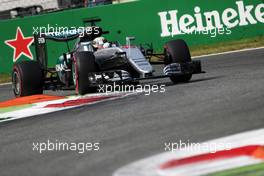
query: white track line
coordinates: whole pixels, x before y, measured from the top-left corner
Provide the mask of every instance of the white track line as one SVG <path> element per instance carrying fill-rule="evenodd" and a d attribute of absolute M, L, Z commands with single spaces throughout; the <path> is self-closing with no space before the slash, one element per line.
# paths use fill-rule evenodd
<path fill-rule="evenodd" d="M 194 56 L 193 58 L 197 58 L 208 57 L 222 55 L 228 54 L 232 54 L 241 52 L 252 51 L 257 50 L 264 49 L 264 47 L 259 47 L 257 48 L 248 48 L 239 50 L 235 50 L 231 51 L 223 52 L 212 54 L 202 55 L 198 56 Z"/>
<path fill-rule="evenodd" d="M 89 94 L 82 96 L 73 96 L 67 97 L 63 99 L 48 101 L 36 103 L 32 104 L 35 106 L 22 109 L 9 112 L 7 112 L 0 114 L 0 123 L 8 121 L 11 121 L 24 118 L 41 115 L 65 110 L 83 106 L 95 104 L 99 103 L 113 100 L 120 99 L 133 95 L 137 94 L 139 93 L 126 93 L 117 92 L 113 93 L 103 94 L 98 93 L 94 94 Z M 110 96 L 109 98 L 80 104 L 71 106 L 61 107 L 56 108 L 56 107 L 49 108 L 45 108 L 47 105 L 52 104 L 58 104 L 73 100 L 75 100 L 92 97 L 108 97 L 106 96 Z"/>
<path fill-rule="evenodd" d="M 11 85 L 13 83 L 9 82 L 7 83 L 1 83 L 0 86 Z"/>
<path fill-rule="evenodd" d="M 194 176 L 196 172 L 198 173 L 197 167 L 187 168 L 186 166 L 185 170 L 170 170 L 173 172 L 168 174 L 168 172 L 162 173 L 159 167 L 161 164 L 174 159 L 180 159 L 192 156 L 194 156 L 211 152 L 209 148 L 203 148 L 196 150 L 187 147 L 186 150 L 179 150 L 172 152 L 166 152 L 154 155 L 140 160 L 127 165 L 121 168 L 114 172 L 113 176 L 157 176 L 172 175 L 176 176 L 178 171 L 182 171 L 186 174 L 179 174 L 182 175 Z M 229 136 L 216 139 L 208 141 L 204 143 L 213 145 L 220 144 L 228 144 L 232 148 L 236 148 L 244 146 L 253 145 L 264 145 L 264 141 L 261 139 L 264 139 L 264 129 L 259 129 L 240 133 Z M 226 168 L 231 167 L 228 169 L 235 167 L 237 163 L 229 163 L 221 166 L 218 171 Z M 241 160 L 239 164 L 247 165 L 249 163 L 258 163 L 259 161 L 250 160 L 246 159 L 247 160 Z M 204 166 L 200 171 L 204 172 L 210 171 L 210 172 L 206 173 L 207 174 L 211 172 L 209 168 Z M 217 151 L 224 150 L 226 147 L 221 148 L 217 148 Z M 203 166 L 202 164 L 199 165 Z M 188 172 L 191 171 L 191 173 Z"/>
<path fill-rule="evenodd" d="M 250 48 L 238 50 L 223 52 L 213 54 L 203 55 L 191 57 L 195 59 L 197 58 L 208 57 L 220 55 L 230 54 L 242 52 L 251 51 L 262 49 L 264 49 L 264 47 L 259 47 L 257 48 Z M 4 83 L 0 84 L 0 86 L 10 85 L 13 83 L 9 82 L 8 83 Z"/>

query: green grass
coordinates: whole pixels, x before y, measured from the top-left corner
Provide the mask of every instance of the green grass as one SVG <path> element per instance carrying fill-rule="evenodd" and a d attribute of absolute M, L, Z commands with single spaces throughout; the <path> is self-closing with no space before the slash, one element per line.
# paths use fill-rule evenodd
<path fill-rule="evenodd" d="M 262 164 L 259 164 L 243 167 L 235 169 L 225 171 L 207 175 L 205 176 L 264 176 L 264 163 L 260 163 Z"/>
<path fill-rule="evenodd" d="M 227 42 L 223 42 L 216 44 L 199 46 L 195 46 L 190 48 L 192 56 L 196 56 L 210 54 L 237 50 L 249 48 L 253 48 L 260 47 L 264 46 L 264 36 L 260 36 L 262 37 L 257 37 L 249 39 L 243 39 L 235 41 Z"/>
<path fill-rule="evenodd" d="M 264 36 L 260 37 L 254 37 L 256 38 L 237 40 L 239 41 L 224 42 L 216 44 L 199 46 L 195 46 L 190 48 L 192 57 L 193 56 L 196 56 L 210 54 L 222 52 L 237 50 L 249 48 L 252 48 L 264 46 Z M 10 75 L 4 74 L 0 74 L 0 83 L 4 83 L 12 81 L 11 80 Z M 159 59 L 154 57 L 150 60 L 155 61 L 159 61 Z"/>
<path fill-rule="evenodd" d="M 259 36 L 261 37 L 257 37 L 248 39 L 243 39 L 235 41 L 226 42 L 222 42 L 215 44 L 208 45 L 196 46 L 190 47 L 191 55 L 194 56 L 198 56 L 210 54 L 225 52 L 230 51 L 239 50 L 249 48 L 255 48 L 264 46 L 264 36 Z M 160 59 L 154 57 L 150 60 L 155 61 L 160 61 Z"/>
<path fill-rule="evenodd" d="M 9 74 L 0 74 L 0 83 L 6 83 L 11 81 L 11 78 Z"/>
<path fill-rule="evenodd" d="M 4 113 L 11 112 L 16 110 L 20 110 L 34 106 L 31 104 L 27 104 L 25 105 L 14 106 L 10 107 L 0 108 L 0 113 Z"/>

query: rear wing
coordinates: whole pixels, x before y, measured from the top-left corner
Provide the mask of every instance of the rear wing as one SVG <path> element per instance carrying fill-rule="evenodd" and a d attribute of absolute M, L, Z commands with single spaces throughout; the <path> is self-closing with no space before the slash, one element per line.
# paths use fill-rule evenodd
<path fill-rule="evenodd" d="M 48 69 L 48 60 L 47 43 L 46 45 L 47 40 L 49 40 L 57 42 L 66 42 L 69 50 L 69 47 L 68 42 L 75 39 L 79 38 L 79 33 L 73 32 L 74 33 L 64 34 L 63 35 L 61 34 L 56 35 L 49 33 L 51 34 L 34 34 L 34 41 L 36 56 L 36 60 L 37 60 L 44 71 L 44 75 L 45 74 Z"/>
<path fill-rule="evenodd" d="M 68 51 L 70 51 L 70 49 L 68 43 L 70 41 L 80 38 L 80 41 L 84 40 L 85 41 L 92 41 L 94 38 L 99 37 L 104 34 L 108 34 L 110 32 L 108 31 L 104 31 L 97 25 L 95 24 L 101 22 L 101 19 L 98 17 L 93 17 L 91 18 L 87 18 L 83 19 L 83 25 L 84 27 L 66 31 L 58 32 L 50 31 L 46 33 L 34 34 L 35 43 L 36 59 L 40 64 L 44 71 L 48 71 L 48 57 L 46 41 L 49 40 L 57 42 L 65 42 L 67 43 Z M 87 28 L 92 28 L 92 29 L 91 33 L 87 34 Z"/>
<path fill-rule="evenodd" d="M 47 51 L 46 40 L 45 36 L 41 36 L 37 34 L 34 34 L 34 43 L 35 47 L 36 57 L 37 63 L 38 61 L 41 67 L 44 71 L 44 74 L 46 74 L 46 72 L 48 64 L 48 56 Z"/>
<path fill-rule="evenodd" d="M 78 38 L 82 38 L 82 33 L 84 33 L 86 29 L 87 28 L 80 28 L 82 29 L 64 31 L 62 32 L 51 32 L 36 34 L 34 34 L 34 42 L 36 54 L 36 59 L 40 64 L 44 71 L 46 71 L 48 68 L 48 61 L 47 44 L 47 40 L 49 40 L 57 42 L 66 42 L 68 51 L 70 51 L 70 49 L 68 43 L 70 41 L 74 40 Z M 91 36 L 84 36 L 92 38 L 93 33 Z"/>

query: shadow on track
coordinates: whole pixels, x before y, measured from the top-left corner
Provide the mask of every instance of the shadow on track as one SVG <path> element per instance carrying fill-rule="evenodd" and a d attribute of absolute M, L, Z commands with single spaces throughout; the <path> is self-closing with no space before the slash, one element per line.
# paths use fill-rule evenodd
<path fill-rule="evenodd" d="M 225 77 L 226 76 L 214 76 L 212 77 L 201 78 L 192 80 L 188 81 L 190 82 L 183 83 L 179 83 L 175 84 L 170 81 L 169 82 L 161 83 L 156 83 L 159 81 L 154 81 L 143 83 L 146 84 L 152 84 L 161 85 L 170 86 L 174 86 L 188 84 L 196 83 L 201 82 L 213 80 L 218 79 Z"/>

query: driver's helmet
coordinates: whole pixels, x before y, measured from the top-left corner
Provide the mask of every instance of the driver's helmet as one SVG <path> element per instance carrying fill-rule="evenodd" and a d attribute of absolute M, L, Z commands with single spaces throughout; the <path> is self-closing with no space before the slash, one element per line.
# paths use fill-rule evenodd
<path fill-rule="evenodd" d="M 101 49 L 105 48 L 109 48 L 110 47 L 110 43 L 108 42 L 107 41 L 104 37 L 98 37 L 94 39 L 92 43 L 93 43 L 94 48 Z"/>

